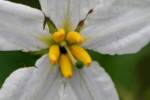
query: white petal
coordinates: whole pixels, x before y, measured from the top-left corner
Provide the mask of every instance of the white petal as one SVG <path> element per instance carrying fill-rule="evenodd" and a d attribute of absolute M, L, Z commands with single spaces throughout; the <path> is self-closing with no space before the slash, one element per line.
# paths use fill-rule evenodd
<path fill-rule="evenodd" d="M 55 69 L 59 67 L 55 67 L 53 69 L 49 62 L 47 55 L 44 56 L 38 60 L 36 64 L 37 68 L 27 69 L 29 68 L 19 70 L 15 72 L 7 79 L 2 88 L 0 92 L 0 100 L 44 100 L 42 99 L 45 94 L 47 94 L 47 92 L 49 88 L 55 79 L 57 79 L 56 76 L 57 78 L 58 69 Z"/>
<path fill-rule="evenodd" d="M 43 100 L 49 100 L 49 98 L 53 98 L 53 100 L 78 100 L 76 95 L 75 94 L 73 89 L 70 84 L 68 80 L 64 79 L 62 76 L 58 75 L 58 76 L 54 82 L 53 83 L 51 87 L 49 87 L 47 92 L 42 99 Z"/>
<path fill-rule="evenodd" d="M 52 98 L 54 100 L 118 100 L 117 94 L 115 90 L 112 82 L 108 75 L 105 73 L 103 69 L 98 67 L 98 65 L 94 63 L 91 68 L 85 69 L 79 73 L 77 72 L 73 77 L 73 79 L 64 79 L 60 74 L 57 66 L 51 67 L 48 58 L 48 56 L 46 55 L 44 56 L 38 60 L 36 64 L 37 68 L 34 67 L 30 68 L 25 68 L 15 71 L 5 82 L 1 90 L 0 91 L 0 100 L 48 100 Z M 91 97 L 91 96 L 95 98 L 91 98 Z"/>
<path fill-rule="evenodd" d="M 8 50 L 12 49 L 13 50 L 19 49 L 28 50 L 35 50 L 40 49 L 46 46 L 40 41 L 39 42 L 38 36 L 44 34 L 43 27 L 44 16 L 43 16 L 42 12 L 33 8 L 23 5 L 14 3 L 7 1 L 0 1 L 0 34 L 0 38 L 2 38 L 9 43 L 17 46 L 18 48 L 12 46 L 12 48 L 8 48 Z M 3 45 L 4 49 L 5 44 L 5 42 Z M 7 51 L 7 46 L 6 49 Z M 0 44 L 2 44 L 1 42 Z M 0 49 L 1 51 L 1 47 Z"/>
<path fill-rule="evenodd" d="M 0 100 L 19 100 L 16 98 L 18 98 L 22 91 L 22 90 L 24 87 L 26 83 L 29 79 L 32 74 L 32 73 L 34 69 L 35 68 L 23 68 L 21 69 L 20 69 L 12 73 L 11 76 L 9 76 L 2 87 L 2 89 L 0 91 Z"/>
<path fill-rule="evenodd" d="M 62 100 L 79 100 L 73 89 L 70 84 L 68 80 L 63 81 L 66 83 L 62 84 L 59 90 L 59 95 Z"/>
<path fill-rule="evenodd" d="M 94 8 L 95 8 L 95 6 L 103 2 L 100 0 L 39 0 L 41 4 L 43 10 L 46 15 L 47 16 L 51 18 L 53 20 L 57 27 L 62 27 L 62 23 L 64 20 L 64 18 L 66 14 L 67 11 L 67 9 L 71 17 L 72 25 L 73 23 L 73 28 L 75 28 L 75 27 L 79 22 L 79 21 L 84 19 L 86 15 L 89 11 L 90 10 Z M 68 16 L 66 17 L 67 19 L 68 21 Z M 105 0 L 107 1 L 109 0 Z"/>
<path fill-rule="evenodd" d="M 77 73 L 76 74 L 72 81 L 71 80 L 71 84 L 73 88 L 73 89 L 77 95 L 78 99 L 79 100 L 119 100 L 117 93 L 114 87 L 114 85 L 112 81 L 108 75 L 104 70 L 103 68 L 102 70 L 102 66 L 101 68 L 95 61 L 91 66 L 90 68 L 84 68 L 81 72 Z"/>
<path fill-rule="evenodd" d="M 112 4 L 111 6 L 108 6 L 104 8 L 100 7 L 95 8 L 95 13 L 89 17 L 87 26 L 83 31 L 87 37 L 87 44 L 85 44 L 85 46 L 90 47 L 102 53 L 116 54 L 135 53 L 138 51 L 149 42 L 150 38 L 150 13 L 150 8 L 149 6 L 150 2 L 147 0 L 115 0 Z"/>
<path fill-rule="evenodd" d="M 18 50 L 22 49 L 18 46 L 14 44 L 9 42 L 3 38 L 1 36 L 0 38 L 0 51 L 11 50 Z"/>
<path fill-rule="evenodd" d="M 58 70 L 58 66 L 50 66 L 49 61 L 47 55 L 44 56 L 38 60 L 36 64 L 37 68 L 33 67 L 29 68 L 23 68 L 18 70 L 14 72 L 8 77 L 0 91 L 0 100 L 48 100 L 51 98 L 53 98 L 53 100 L 78 100 L 71 87 L 68 80 L 64 79 L 59 73 Z"/>
<path fill-rule="evenodd" d="M 40 60 L 38 60 L 36 64 L 37 68 L 32 75 L 32 77 L 28 82 L 26 85 L 26 89 L 25 87 L 24 92 L 21 96 L 20 99 L 23 100 L 44 100 L 44 98 L 47 98 L 45 96 L 51 88 L 53 85 L 56 79 L 57 82 L 58 72 L 58 68 L 59 67 L 50 65 L 50 63 L 47 55 L 43 56 Z"/>

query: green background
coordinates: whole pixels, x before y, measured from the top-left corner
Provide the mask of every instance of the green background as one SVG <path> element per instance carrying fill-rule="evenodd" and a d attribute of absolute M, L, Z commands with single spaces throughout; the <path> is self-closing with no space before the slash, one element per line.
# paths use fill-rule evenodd
<path fill-rule="evenodd" d="M 149 44 L 139 52 L 137 54 L 123 55 L 114 55 L 116 56 L 105 55 L 99 54 L 95 52 L 90 51 L 91 55 L 92 55 L 93 59 L 97 60 L 105 69 L 109 74 L 112 78 L 114 82 L 120 96 L 121 100 L 150 100 L 150 44 Z M 2 85 L 5 80 L 10 74 L 12 72 L 20 67 L 33 66 L 35 62 L 39 57 L 40 56 L 35 56 L 19 51 L 11 51 L 7 52 L 0 52 L 0 86 Z M 21 3 L 40 9 L 40 8 L 38 0 L 12 0 L 10 1 Z"/>

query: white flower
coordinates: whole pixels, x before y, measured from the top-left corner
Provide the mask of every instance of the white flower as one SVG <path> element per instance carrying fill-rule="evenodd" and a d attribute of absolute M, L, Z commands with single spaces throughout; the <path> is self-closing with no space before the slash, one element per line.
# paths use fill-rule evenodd
<path fill-rule="evenodd" d="M 28 68 L 23 68 L 16 71 L 10 75 L 5 82 L 0 91 L 0 100 L 69 100 L 119 100 L 118 96 L 114 87 L 113 83 L 110 78 L 102 68 L 95 62 L 91 63 L 91 59 L 87 52 L 83 48 L 77 47 L 81 53 L 76 50 L 77 54 L 71 49 L 72 43 L 81 46 L 81 42 L 84 42 L 83 47 L 93 49 L 102 53 L 113 54 L 117 54 L 134 53 L 138 51 L 145 45 L 149 42 L 150 38 L 150 16 L 149 12 L 150 10 L 149 6 L 150 2 L 146 0 L 88 0 L 40 0 L 41 6 L 44 14 L 40 11 L 36 9 L 23 5 L 14 3 L 7 1 L 0 1 L 0 37 L 1 41 L 0 46 L 0 50 L 22 50 L 27 52 L 30 51 L 39 51 L 50 47 L 49 56 L 45 54 L 37 61 L 35 65 Z M 52 20 L 58 29 L 59 30 L 50 35 L 47 25 L 45 26 L 45 30 L 43 30 L 45 18 L 44 15 Z M 81 68 L 82 63 L 89 66 L 88 68 L 78 69 L 74 69 L 76 68 L 75 64 L 79 64 Z M 76 28 L 77 34 L 72 35 L 68 36 L 70 31 L 75 31 Z M 57 63 L 59 58 L 60 58 L 60 66 L 58 63 L 55 67 L 52 63 Z M 48 39 L 53 41 L 47 42 L 45 36 L 49 36 Z M 60 53 L 65 56 L 59 57 Z M 65 37 L 66 33 L 69 38 Z M 82 33 L 82 36 L 77 33 Z M 60 47 L 64 47 L 59 50 Z M 59 70 L 61 65 L 61 71 Z M 52 44 L 55 43 L 56 45 Z"/>

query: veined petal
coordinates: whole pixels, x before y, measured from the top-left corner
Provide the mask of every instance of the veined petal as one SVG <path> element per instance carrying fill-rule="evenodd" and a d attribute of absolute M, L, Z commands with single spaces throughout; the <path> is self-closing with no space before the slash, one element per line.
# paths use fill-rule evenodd
<path fill-rule="evenodd" d="M 103 8 L 97 6 L 96 10 L 95 8 L 95 13 L 88 18 L 87 22 L 88 22 L 86 27 L 82 32 L 83 34 L 84 32 L 87 37 L 87 44 L 85 44 L 85 46 L 90 47 L 102 53 L 117 54 L 135 53 L 148 43 L 149 43 L 150 37 L 150 12 L 149 14 L 150 8 L 149 6 L 150 2 L 147 0 L 114 0 L 114 1 L 109 7 L 108 5 L 105 9 L 101 9 Z"/>
<path fill-rule="evenodd" d="M 80 21 L 84 19 L 86 15 L 89 11 L 90 10 L 94 8 L 95 8 L 95 6 L 102 3 L 101 0 L 39 0 L 41 4 L 43 10 L 46 15 L 47 16 L 51 18 L 53 20 L 57 27 L 62 27 L 62 22 L 68 20 L 68 18 L 71 18 L 71 21 L 73 25 L 73 28 L 75 28 L 79 22 Z M 104 0 L 107 1 L 109 0 Z"/>
<path fill-rule="evenodd" d="M 70 84 L 68 80 L 64 79 L 63 78 L 63 77 L 59 75 L 55 81 L 54 82 L 52 86 L 50 87 L 52 88 L 48 88 L 49 92 L 48 90 L 44 97 L 44 98 L 41 99 L 43 100 L 50 100 L 48 99 L 53 98 L 53 100 L 78 100 L 77 95 L 75 94 L 73 89 Z M 41 100 L 40 98 L 39 100 Z"/>
<path fill-rule="evenodd" d="M 21 4 L 18 4 L 7 1 L 3 1 L 1 0 L 0 3 L 0 38 L 2 38 L 9 43 L 17 46 L 19 48 L 16 48 L 12 46 L 12 49 L 8 48 L 8 50 L 17 50 L 15 49 L 28 50 L 26 51 L 30 50 L 32 51 L 40 49 L 45 47 L 45 45 L 39 40 L 38 39 L 39 35 L 41 35 L 45 33 L 45 31 L 43 31 L 43 27 L 44 17 L 41 11 L 35 9 Z M 3 47 L 5 46 L 5 43 L 4 42 Z M 6 49 L 7 51 L 7 48 Z"/>
<path fill-rule="evenodd" d="M 75 77 L 69 82 L 71 82 L 70 84 L 72 87 L 74 91 L 78 98 L 78 100 L 119 100 L 117 93 L 115 89 L 112 81 L 108 75 L 104 70 L 104 69 L 101 68 L 103 67 L 99 67 L 99 65 L 95 62 L 90 66 L 92 67 L 86 68 L 85 68 L 81 71 L 76 73 Z"/>

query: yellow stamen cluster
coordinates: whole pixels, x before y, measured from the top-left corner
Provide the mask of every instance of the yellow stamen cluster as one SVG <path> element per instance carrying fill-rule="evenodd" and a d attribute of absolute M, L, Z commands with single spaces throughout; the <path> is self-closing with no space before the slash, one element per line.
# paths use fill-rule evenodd
<path fill-rule="evenodd" d="M 90 56 L 86 50 L 81 47 L 81 45 L 84 41 L 84 38 L 80 33 L 76 32 L 70 32 L 66 33 L 64 29 L 59 29 L 58 31 L 52 34 L 51 38 L 53 39 L 54 43 L 55 44 L 52 44 L 49 48 L 49 57 L 51 64 L 55 64 L 59 63 L 60 67 L 60 70 L 62 74 L 65 78 L 69 78 L 72 77 L 73 73 L 73 69 L 78 61 L 82 62 L 83 64 L 87 66 L 91 64 L 92 60 Z"/>

